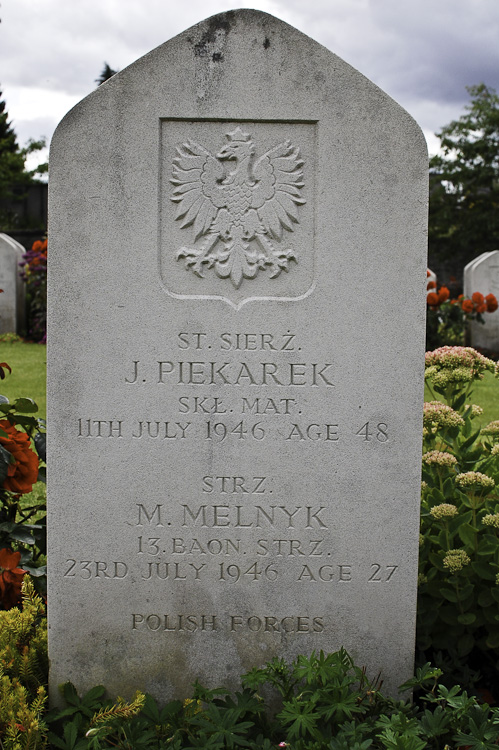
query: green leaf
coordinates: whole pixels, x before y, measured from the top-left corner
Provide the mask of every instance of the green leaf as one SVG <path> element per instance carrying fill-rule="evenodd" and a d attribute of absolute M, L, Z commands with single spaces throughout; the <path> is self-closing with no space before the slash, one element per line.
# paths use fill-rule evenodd
<path fill-rule="evenodd" d="M 495 538 L 490 538 L 490 535 L 481 539 L 478 546 L 477 550 L 477 554 L 483 556 L 488 556 L 495 555 L 499 548 L 498 540 Z"/>
<path fill-rule="evenodd" d="M 36 450 L 40 458 L 45 462 L 46 460 L 46 434 L 38 432 L 34 438 L 34 442 Z"/>
<path fill-rule="evenodd" d="M 472 595 L 474 590 L 474 585 L 471 583 L 467 583 L 467 584 L 461 587 L 459 592 L 460 600 L 462 601 L 466 599 Z"/>
<path fill-rule="evenodd" d="M 14 401 L 13 405 L 17 412 L 25 414 L 37 413 L 38 407 L 34 400 L 30 398 L 19 398 Z"/>
<path fill-rule="evenodd" d="M 489 563 L 479 560 L 471 563 L 471 566 L 474 572 L 478 574 L 482 578 L 489 580 L 495 580 L 497 572 L 497 566 L 493 566 Z"/>
<path fill-rule="evenodd" d="M 458 599 L 458 597 L 456 591 L 452 589 L 446 588 L 441 588 L 440 591 L 441 594 L 444 598 L 453 603 L 457 603 Z"/>
<path fill-rule="evenodd" d="M 459 536 L 463 543 L 470 546 L 474 546 L 475 536 L 477 532 L 467 523 L 460 525 L 458 532 Z"/>
<path fill-rule="evenodd" d="M 47 575 L 47 569 L 46 565 L 37 567 L 32 566 L 27 564 L 23 564 L 23 569 L 29 573 L 31 577 L 42 577 Z"/>
<path fill-rule="evenodd" d="M 452 606 L 448 605 L 444 605 L 440 607 L 439 612 L 440 617 L 444 623 L 451 626 L 455 626 L 457 621 L 456 614 L 456 608 Z M 461 628 L 458 629 L 461 630 Z"/>
<path fill-rule="evenodd" d="M 442 556 L 432 552 L 430 552 L 428 556 L 429 560 L 433 566 L 435 566 L 438 570 L 443 571 L 444 571 L 443 562 L 443 558 Z"/>
<path fill-rule="evenodd" d="M 0 485 L 2 485 L 7 477 L 8 469 L 9 465 L 11 464 L 12 456 L 1 444 L 0 447 Z"/>
<path fill-rule="evenodd" d="M 475 432 L 467 439 L 460 445 L 460 451 L 464 451 L 472 445 L 479 436 L 480 434 L 480 429 L 479 429 Z"/>
<path fill-rule="evenodd" d="M 21 524 L 16 524 L 14 528 L 10 533 L 11 538 L 22 543 L 30 545 L 35 545 L 35 540 L 32 534 L 25 530 Z"/>
<path fill-rule="evenodd" d="M 459 655 L 464 656 L 471 652 L 474 646 L 474 638 L 472 634 L 468 633 L 459 638 L 457 642 L 457 650 Z"/>
<path fill-rule="evenodd" d="M 495 600 L 490 590 L 486 589 L 478 594 L 477 602 L 480 607 L 487 607 L 494 604 Z"/>
<path fill-rule="evenodd" d="M 460 624 L 467 625 L 473 624 L 476 620 L 476 616 L 472 613 L 464 613 L 466 614 L 462 614 L 458 615 L 457 619 Z"/>
<path fill-rule="evenodd" d="M 489 648 L 494 649 L 495 649 L 499 648 L 499 631 L 495 631 L 497 632 L 490 633 L 487 635 L 486 640 L 486 644 Z"/>

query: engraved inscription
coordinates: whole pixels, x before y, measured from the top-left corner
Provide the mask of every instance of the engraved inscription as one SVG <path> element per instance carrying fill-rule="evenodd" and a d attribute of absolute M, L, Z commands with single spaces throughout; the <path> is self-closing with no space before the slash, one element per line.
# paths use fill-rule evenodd
<path fill-rule="evenodd" d="M 197 631 L 210 632 L 220 630 L 224 627 L 231 632 L 245 631 L 275 633 L 324 633 L 325 625 L 324 618 L 319 616 L 287 616 L 283 617 L 250 615 L 246 616 L 230 614 L 227 622 L 222 622 L 222 618 L 216 615 L 196 614 L 161 614 L 152 613 L 148 614 L 132 613 L 131 629 L 140 632 L 148 631 L 175 632 L 193 633 Z"/>
<path fill-rule="evenodd" d="M 226 135 L 228 142 L 214 156 L 205 147 L 191 140 L 177 147 L 177 156 L 173 162 L 173 174 L 171 182 L 174 186 L 171 198 L 178 205 L 175 216 L 183 228 L 193 225 L 194 241 L 202 240 L 198 247 L 181 247 L 177 252 L 177 260 L 184 257 L 186 268 L 203 279 L 205 268 L 212 269 L 219 278 L 228 278 L 237 290 L 245 279 L 254 279 L 261 270 L 268 270 L 271 278 L 276 278 L 284 271 L 288 272 L 290 261 L 298 262 L 294 250 L 280 247 L 283 231 L 293 232 L 293 224 L 298 224 L 298 206 L 305 203 L 302 193 L 303 183 L 302 161 L 299 150 L 288 140 L 278 144 L 258 158 L 252 135 L 237 127 Z"/>

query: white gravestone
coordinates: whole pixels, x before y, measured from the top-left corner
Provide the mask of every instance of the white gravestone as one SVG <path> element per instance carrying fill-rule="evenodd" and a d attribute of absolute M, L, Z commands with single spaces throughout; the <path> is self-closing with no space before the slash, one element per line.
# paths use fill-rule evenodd
<path fill-rule="evenodd" d="M 209 18 L 163 45 L 112 78 L 74 108 L 60 124 L 52 142 L 50 192 L 51 261 L 49 284 L 49 596 L 51 681 L 53 700 L 59 683 L 71 679 L 81 691 L 99 682 L 123 696 L 140 687 L 162 699 L 189 694 L 192 681 L 235 687 L 242 672 L 273 657 L 347 648 L 374 678 L 380 669 L 390 691 L 412 674 L 415 623 L 422 422 L 426 247 L 427 153 L 422 131 L 404 110 L 357 71 L 302 33 L 265 13 L 243 9 Z"/>
<path fill-rule="evenodd" d="M 494 294 L 499 301 L 499 250 L 484 252 L 465 266 L 464 273 L 464 297 L 471 297 L 474 292 L 479 292 L 484 295 Z M 485 324 L 477 322 L 471 322 L 469 326 L 470 346 L 479 347 L 499 352 L 499 310 L 491 313 L 483 313 Z"/>
<path fill-rule="evenodd" d="M 0 333 L 23 333 L 25 322 L 25 290 L 24 283 L 21 278 L 19 265 L 26 250 L 23 246 L 11 237 L 2 233 L 0 237 L 0 287 L 3 291 L 0 295 Z"/>

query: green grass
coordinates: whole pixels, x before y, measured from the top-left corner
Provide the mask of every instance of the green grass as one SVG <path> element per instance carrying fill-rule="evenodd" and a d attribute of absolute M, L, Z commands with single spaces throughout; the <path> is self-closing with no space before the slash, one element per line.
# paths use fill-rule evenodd
<path fill-rule="evenodd" d="M 476 428 L 487 425 L 491 421 L 499 419 L 499 379 L 495 378 L 492 373 L 486 372 L 482 381 L 478 381 L 474 384 L 469 402 L 481 406 L 484 411 L 482 415 L 473 420 L 473 424 Z M 425 401 L 433 401 L 434 397 L 425 385 Z M 442 400 L 439 395 L 435 394 L 437 400 Z"/>
<path fill-rule="evenodd" d="M 5 379 L 0 382 L 0 394 L 5 395 L 11 402 L 20 397 L 30 397 L 37 403 L 39 410 L 36 416 L 46 419 L 46 346 L 27 342 L 16 342 L 10 343 L 0 342 L 0 362 L 5 362 L 12 368 L 12 373 L 7 373 Z"/>

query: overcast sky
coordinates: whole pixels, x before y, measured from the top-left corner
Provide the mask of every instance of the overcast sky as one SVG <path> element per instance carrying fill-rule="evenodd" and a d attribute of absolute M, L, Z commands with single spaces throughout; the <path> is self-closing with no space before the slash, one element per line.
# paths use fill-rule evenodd
<path fill-rule="evenodd" d="M 248 6 L 273 14 L 314 38 L 363 73 L 407 109 L 423 129 L 428 141 L 430 153 L 435 153 L 439 144 L 433 133 L 461 115 L 468 98 L 465 87 L 483 82 L 499 91 L 499 0 L 254 0 Z M 21 146 L 30 138 L 51 137 L 57 123 L 69 109 L 94 88 L 105 61 L 114 69 L 122 69 L 149 51 L 202 19 L 222 11 L 243 7 L 240 2 L 229 0 L 0 0 L 0 85 L 9 115 Z"/>

